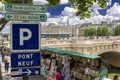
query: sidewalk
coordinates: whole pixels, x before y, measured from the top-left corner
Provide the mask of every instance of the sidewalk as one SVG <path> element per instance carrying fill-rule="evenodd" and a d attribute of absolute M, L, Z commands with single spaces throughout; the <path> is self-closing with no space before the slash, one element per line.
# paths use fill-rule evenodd
<path fill-rule="evenodd" d="M 3 80 L 10 80 L 10 79 L 7 79 L 11 77 L 11 75 L 10 74 L 11 74 L 10 69 L 9 70 L 8 73 L 5 73 L 4 63 L 2 62 L 2 58 L 0 54 L 1 72 L 2 72 L 2 77 L 3 77 Z M 11 79 L 12 80 L 12 79 Z M 14 80 L 14 79 L 13 80 Z"/>
<path fill-rule="evenodd" d="M 22 80 L 22 77 L 11 77 L 11 66 L 10 65 L 12 64 L 9 64 L 10 68 L 9 66 L 9 72 L 7 73 L 5 73 L 4 64 L 1 60 L 2 60 L 1 57 L 2 58 L 0 54 L 0 59 L 1 67 L 2 67 L 1 70 L 3 78 L 3 80 Z M 41 75 L 39 76 L 33 76 L 29 77 L 29 80 L 46 80 L 46 78 Z"/>

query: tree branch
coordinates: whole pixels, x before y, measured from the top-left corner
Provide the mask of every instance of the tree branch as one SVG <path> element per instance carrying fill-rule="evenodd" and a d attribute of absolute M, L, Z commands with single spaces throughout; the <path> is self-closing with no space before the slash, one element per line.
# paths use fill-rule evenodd
<path fill-rule="evenodd" d="M 0 21 L 0 33 L 2 30 L 8 22 L 8 21 L 5 20 L 5 18 L 1 18 Z"/>

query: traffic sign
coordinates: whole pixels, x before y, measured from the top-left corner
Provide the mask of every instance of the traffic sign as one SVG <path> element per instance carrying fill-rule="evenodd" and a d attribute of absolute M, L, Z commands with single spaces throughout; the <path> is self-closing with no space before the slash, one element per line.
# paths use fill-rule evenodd
<path fill-rule="evenodd" d="M 40 75 L 40 68 L 20 68 L 18 69 L 11 69 L 11 75 L 12 77 L 16 77 L 29 76 L 35 76 Z"/>
<path fill-rule="evenodd" d="M 26 14 L 12 13 L 6 13 L 5 18 L 6 20 L 11 21 L 9 20 L 16 21 L 37 21 L 44 22 L 48 19 L 47 18 L 46 14 Z"/>
<path fill-rule="evenodd" d="M 19 52 L 23 51 L 25 52 L 26 51 L 39 51 L 40 49 L 40 23 L 11 23 L 11 28 L 10 26 L 11 32 L 11 50 L 12 52 L 16 52 L 19 51 L 17 52 L 21 51 Z"/>
<path fill-rule="evenodd" d="M 46 11 L 46 6 L 44 5 L 31 5 L 23 4 L 25 5 L 21 4 L 23 5 L 18 4 L 20 5 L 16 4 L 7 4 L 5 5 L 5 9 L 6 11 L 15 12 L 34 12 L 45 13 Z"/>
<path fill-rule="evenodd" d="M 40 66 L 40 53 L 38 52 L 30 53 L 32 52 L 21 53 L 17 52 L 15 53 L 11 53 L 11 67 L 13 68 L 17 68 L 30 67 Z"/>

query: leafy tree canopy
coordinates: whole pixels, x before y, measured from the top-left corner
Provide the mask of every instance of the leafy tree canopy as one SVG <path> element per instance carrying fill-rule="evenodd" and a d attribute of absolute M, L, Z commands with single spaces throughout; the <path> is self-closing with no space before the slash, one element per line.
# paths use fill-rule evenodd
<path fill-rule="evenodd" d="M 120 34 L 120 25 L 117 25 L 114 30 L 114 34 L 115 36 L 119 36 Z"/>

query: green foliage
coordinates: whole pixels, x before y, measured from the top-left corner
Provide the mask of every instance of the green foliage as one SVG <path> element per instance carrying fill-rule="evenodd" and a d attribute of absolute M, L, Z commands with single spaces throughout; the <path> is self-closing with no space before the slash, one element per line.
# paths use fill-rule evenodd
<path fill-rule="evenodd" d="M 6 4 L 9 3 L 18 3 L 19 4 L 23 2 L 23 0 L 2 0 L 2 3 Z M 32 3 L 33 0 L 29 0 L 29 3 Z M 25 0 L 25 1 L 26 1 L 27 0 Z"/>
<path fill-rule="evenodd" d="M 47 6 L 54 6 L 56 9 L 57 5 L 58 3 L 59 5 L 60 1 L 61 0 L 47 0 L 48 3 Z"/>
<path fill-rule="evenodd" d="M 96 3 L 100 6 L 98 7 L 105 8 L 107 7 L 107 4 L 108 0 L 69 0 L 69 3 L 73 3 L 74 4 L 74 8 L 78 9 L 77 10 L 77 13 L 76 11 L 75 15 L 80 17 L 80 19 L 84 19 L 85 17 L 88 18 L 90 17 L 90 9 L 89 8 L 93 6 L 94 3 Z"/>
<path fill-rule="evenodd" d="M 85 29 L 84 36 L 88 36 L 88 29 Z"/>
<path fill-rule="evenodd" d="M 109 36 L 110 35 L 110 31 L 108 27 L 106 26 L 102 27 L 98 27 L 97 30 L 97 36 Z"/>
<path fill-rule="evenodd" d="M 22 3 L 22 0 L 3 0 L 2 4 L 3 3 L 5 4 L 10 3 Z"/>
<path fill-rule="evenodd" d="M 93 27 L 89 27 L 89 28 L 85 30 L 85 36 L 95 36 L 96 34 L 96 29 Z"/>
<path fill-rule="evenodd" d="M 88 36 L 109 36 L 110 35 L 110 31 L 108 27 L 106 26 L 102 27 L 98 27 L 97 29 L 94 27 L 90 27 L 85 30 L 85 34 L 83 35 Z M 120 30 L 119 29 L 119 31 L 120 31 Z"/>
<path fill-rule="evenodd" d="M 97 32 L 97 36 L 102 36 L 102 27 L 98 27 L 97 30 L 96 34 Z"/>
<path fill-rule="evenodd" d="M 4 11 L 4 8 L 0 8 L 0 11 Z"/>
<path fill-rule="evenodd" d="M 120 35 L 120 25 L 117 25 L 114 30 L 114 35 L 116 36 Z"/>
<path fill-rule="evenodd" d="M 102 36 L 109 36 L 110 34 L 109 28 L 107 26 L 103 26 L 105 27 L 102 27 Z"/>

